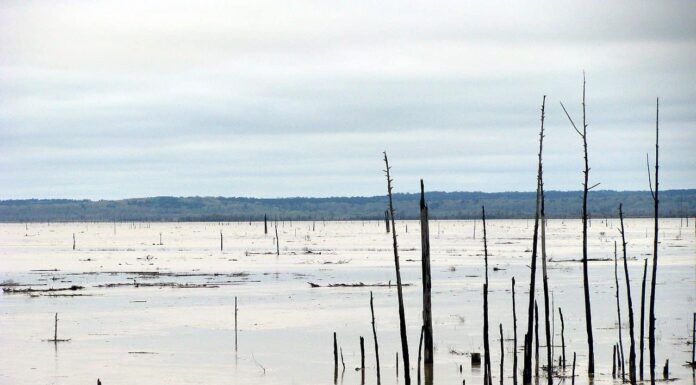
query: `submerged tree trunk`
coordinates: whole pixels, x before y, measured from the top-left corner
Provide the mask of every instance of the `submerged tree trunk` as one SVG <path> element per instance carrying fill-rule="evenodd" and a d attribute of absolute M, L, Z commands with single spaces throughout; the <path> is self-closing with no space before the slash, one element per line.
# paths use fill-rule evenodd
<path fill-rule="evenodd" d="M 634 321 L 634 317 L 632 299 L 629 272 L 627 262 L 627 255 L 624 224 L 623 219 L 622 204 L 620 204 L 619 209 L 622 241 L 624 273 L 625 276 L 629 317 L 630 344 L 629 359 L 629 378 L 632 385 L 636 385 L 637 382 L 636 377 L 636 361 L 635 344 Z"/>
<path fill-rule="evenodd" d="M 513 347 L 514 345 L 513 352 L 513 385 L 517 385 L 517 322 L 515 300 L 515 279 L 516 278 L 512 277 L 512 293 L 513 315 Z"/>
<path fill-rule="evenodd" d="M 524 348 L 523 379 L 523 384 L 527 385 L 531 384 L 532 374 L 532 341 L 534 337 L 533 330 L 533 320 L 535 304 L 535 280 L 536 270 L 537 248 L 537 243 L 539 223 L 539 208 L 540 192 L 539 179 L 541 171 L 541 161 L 543 145 L 545 109 L 545 101 L 546 95 L 543 96 L 541 110 L 541 127 L 539 137 L 539 143 L 537 183 L 536 205 L 533 238 L 530 285 L 528 307 L 527 330 L 525 335 Z"/>
<path fill-rule="evenodd" d="M 386 152 L 384 152 L 385 170 L 387 180 L 389 207 L 389 212 L 391 221 L 391 225 L 396 276 L 399 313 L 400 331 L 402 350 L 402 355 L 404 370 L 404 377 L 405 385 L 410 385 L 410 367 L 409 352 L 405 316 L 399 260 L 397 239 L 395 223 L 395 211 L 393 207 L 392 194 L 392 180 L 390 176 L 390 168 Z"/>
<path fill-rule="evenodd" d="M 376 330 L 374 313 L 373 296 L 371 290 L 370 295 L 370 304 L 372 323 L 372 327 L 374 342 L 375 349 L 376 367 L 377 381 L 377 385 L 381 385 L 380 363 L 379 358 L 379 351 L 377 335 Z"/>
<path fill-rule="evenodd" d="M 646 285 L 647 271 L 647 265 L 648 261 L 647 258 L 644 261 L 644 268 L 642 284 L 641 300 L 640 333 L 640 349 L 639 372 L 639 377 L 642 382 L 644 379 L 644 339 L 645 341 L 644 332 L 645 304 Z"/>
<path fill-rule="evenodd" d="M 618 268 L 617 245 L 615 240 L 614 245 L 614 258 L 615 266 L 614 273 L 615 277 L 616 293 L 617 315 L 618 323 L 619 345 L 618 357 L 620 358 L 620 363 L 619 368 L 621 371 L 621 376 L 623 381 L 625 381 L 624 358 L 624 354 L 622 336 L 622 322 L 621 318 L 620 301 L 620 294 L 618 276 Z"/>
<path fill-rule="evenodd" d="M 657 275 L 658 253 L 659 207 L 659 128 L 659 99 L 657 101 L 656 118 L 655 167 L 655 186 L 653 194 L 654 208 L 654 230 L 653 257 L 650 300 L 649 311 L 649 341 L 650 363 L 650 375 L 651 385 L 655 384 L 655 294 Z"/>
<path fill-rule="evenodd" d="M 492 376 L 490 362 L 491 362 L 490 355 L 489 337 L 488 306 L 488 263 L 487 240 L 485 213 L 485 208 L 482 207 L 483 236 L 484 246 L 485 277 L 483 297 L 484 301 L 484 328 L 483 332 L 484 342 L 484 384 L 488 385 L 492 385 Z"/>
<path fill-rule="evenodd" d="M 582 102 L 582 110 L 583 120 L 582 131 L 579 130 L 561 102 L 561 105 L 576 132 L 581 136 L 583 142 L 584 156 L 584 172 L 583 195 L 582 205 L 583 245 L 583 255 L 582 259 L 585 312 L 586 326 L 588 349 L 588 376 L 594 377 L 594 349 L 592 323 L 590 294 L 589 287 L 588 269 L 587 240 L 588 214 L 587 209 L 588 192 L 598 184 L 588 187 L 589 177 L 589 168 L 587 144 L 587 131 L 585 93 L 586 85 L 584 73 L 583 75 Z"/>
<path fill-rule="evenodd" d="M 431 384 L 433 380 L 433 334 L 432 323 L 431 300 L 431 280 L 430 257 L 429 230 L 429 222 L 428 207 L 425 201 L 423 180 L 421 178 L 420 219 L 421 232 L 422 266 L 423 296 L 423 335 L 424 349 L 423 353 L 424 359 L 424 375 L 426 384 Z"/>

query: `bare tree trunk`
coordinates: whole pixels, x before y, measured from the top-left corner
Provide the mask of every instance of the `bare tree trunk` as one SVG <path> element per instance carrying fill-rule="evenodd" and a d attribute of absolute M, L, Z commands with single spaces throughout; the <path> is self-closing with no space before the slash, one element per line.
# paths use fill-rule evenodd
<path fill-rule="evenodd" d="M 221 229 L 220 234 L 220 250 L 223 251 L 223 234 Z"/>
<path fill-rule="evenodd" d="M 235 309 L 234 316 L 235 336 L 235 352 L 237 351 L 238 345 L 238 341 L 237 334 L 238 326 L 237 320 L 238 322 L 238 313 L 237 298 L 235 295 Z"/>
<path fill-rule="evenodd" d="M 534 304 L 535 314 L 535 331 L 534 329 L 535 337 L 535 376 L 538 380 L 539 374 L 539 341 L 538 324 L 539 326 L 538 317 L 538 308 L 536 300 Z"/>
<path fill-rule="evenodd" d="M 573 358 L 572 375 L 572 385 L 576 384 L 575 383 L 575 377 L 576 359 L 576 352 L 573 352 Z"/>
<path fill-rule="evenodd" d="M 630 280 L 627 262 L 627 255 L 624 225 L 623 219 L 622 204 L 620 204 L 619 208 L 621 231 L 623 255 L 623 262 L 626 285 L 627 296 L 629 317 L 630 344 L 629 361 L 629 378 L 632 385 L 636 385 L 637 382 L 636 377 L 636 361 L 635 344 L 634 321 L 634 317 L 632 300 Z"/>
<path fill-rule="evenodd" d="M 539 184 L 541 205 L 540 203 L 541 210 L 540 214 L 542 266 L 542 279 L 544 295 L 545 321 L 545 330 L 547 357 L 547 381 L 548 385 L 553 385 L 553 355 L 552 350 L 553 344 L 551 338 L 551 332 L 550 317 L 552 313 L 549 306 L 549 295 L 548 282 L 546 249 L 545 234 L 546 221 L 544 209 L 544 199 L 543 176 L 540 170 Z"/>
<path fill-rule="evenodd" d="M 614 258 L 615 266 L 614 273 L 615 277 L 616 293 L 617 312 L 618 322 L 619 344 L 619 351 L 620 365 L 619 367 L 621 370 L 622 381 L 625 381 L 624 359 L 624 355 L 622 337 L 622 322 L 621 318 L 619 285 L 618 276 L 618 268 L 617 245 L 615 240 L 614 245 Z"/>
<path fill-rule="evenodd" d="M 361 335 L 360 338 L 360 342 L 361 362 L 361 383 L 364 384 L 365 374 L 365 356 L 364 339 Z"/>
<path fill-rule="evenodd" d="M 337 341 L 336 332 L 333 332 L 333 346 L 334 366 L 334 384 L 336 384 L 338 375 L 338 348 Z"/>
<path fill-rule="evenodd" d="M 504 343 L 503 332 L 502 323 L 499 324 L 500 338 L 500 350 L 501 354 L 500 365 L 500 385 L 504 385 Z"/>
<path fill-rule="evenodd" d="M 647 270 L 647 258 L 644 261 L 644 268 L 642 284 L 641 303 L 641 313 L 640 320 L 641 324 L 640 331 L 640 349 L 639 372 L 639 377 L 642 382 L 644 379 L 644 343 L 645 339 L 644 334 L 645 303 L 646 286 Z"/>
<path fill-rule="evenodd" d="M 420 221 L 421 229 L 421 262 L 423 281 L 423 326 L 424 330 L 423 335 L 424 346 L 423 355 L 423 364 L 433 366 L 433 317 L 431 307 L 430 292 L 431 288 L 430 271 L 430 232 L 428 224 L 428 206 L 425 202 L 425 194 L 423 184 L 423 179 L 421 179 Z"/>
<path fill-rule="evenodd" d="M 268 215 L 264 214 L 264 234 L 268 234 L 268 227 L 267 220 L 267 216 Z"/>
<path fill-rule="evenodd" d="M 582 257 L 585 312 L 588 349 L 588 376 L 594 377 L 594 349 L 592 325 L 591 306 L 588 272 L 587 239 L 588 216 L 587 207 L 587 199 L 589 190 L 599 185 L 588 186 L 589 174 L 589 168 L 587 144 L 587 131 L 585 93 L 586 85 L 585 76 L 583 72 L 582 106 L 583 122 L 582 132 L 578 129 L 561 102 L 561 105 L 576 132 L 580 135 L 583 141 L 584 157 L 584 162 L 585 166 L 584 173 L 583 194 L 582 213 L 583 235 L 583 259 Z"/>
<path fill-rule="evenodd" d="M 421 383 L 421 353 L 422 349 L 425 326 L 423 325 L 421 328 L 418 350 L 418 356 L 417 363 L 418 361 L 417 370 L 417 384 L 420 385 Z"/>
<path fill-rule="evenodd" d="M 377 375 L 377 385 L 381 385 L 380 365 L 379 356 L 379 351 L 378 342 L 375 324 L 374 310 L 372 290 L 370 293 L 370 305 L 372 320 L 372 326 L 373 334 L 375 349 L 376 367 Z"/>
<path fill-rule="evenodd" d="M 539 143 L 537 183 L 536 205 L 533 238 L 530 285 L 528 309 L 527 332 L 525 335 L 524 347 L 523 380 L 523 384 L 527 385 L 531 384 L 532 374 L 531 370 L 532 366 L 532 360 L 533 318 L 535 302 L 535 278 L 536 272 L 537 244 L 539 221 L 539 208 L 540 192 L 539 179 L 541 172 L 541 164 L 543 144 L 543 138 L 545 111 L 545 101 L 546 95 L 543 96 L 541 110 L 541 126 L 539 138 Z"/>
<path fill-rule="evenodd" d="M 483 238 L 484 244 L 485 279 L 484 290 L 484 328 L 483 332 L 484 336 L 484 380 L 487 385 L 492 385 L 492 375 L 490 365 L 491 360 L 490 357 L 489 336 L 488 331 L 489 326 L 488 317 L 488 263 L 487 240 L 485 213 L 485 209 L 482 205 Z"/>
<path fill-rule="evenodd" d="M 655 384 L 655 295 L 657 275 L 658 255 L 659 206 L 659 116 L 659 100 L 658 98 L 656 110 L 656 135 L 655 154 L 656 158 L 655 165 L 655 188 L 653 193 L 654 209 L 654 231 L 653 254 L 650 300 L 649 311 L 649 340 L 650 362 L 650 373 L 651 385 Z"/>
<path fill-rule="evenodd" d="M 275 229 L 276 247 L 276 255 L 279 256 L 279 242 L 278 231 L 277 224 L 275 225 Z"/>
<path fill-rule="evenodd" d="M 562 352 L 562 367 L 565 371 L 566 365 L 566 352 L 565 348 L 564 329 L 564 320 L 562 310 L 559 306 L 559 312 L 561 324 L 561 332 Z"/>
<path fill-rule="evenodd" d="M 384 215 L 385 224 L 386 228 L 386 233 L 390 233 L 389 213 L 389 211 L 387 210 L 385 210 Z"/>
<path fill-rule="evenodd" d="M 400 269 L 395 221 L 395 211 L 393 207 L 392 192 L 392 180 L 390 176 L 390 169 L 386 152 L 384 152 L 385 170 L 387 181 L 389 205 L 389 211 L 391 222 L 394 255 L 396 276 L 400 326 L 400 333 L 402 349 L 402 355 L 404 367 L 404 377 L 405 385 L 410 385 L 410 364 L 408 346 L 406 325 Z"/>
<path fill-rule="evenodd" d="M 513 347 L 514 345 L 513 354 L 513 385 L 517 385 L 517 322 L 515 300 L 515 279 L 516 278 L 512 277 L 512 293 L 513 315 Z"/>
<path fill-rule="evenodd" d="M 423 180 L 421 178 L 420 218 L 421 234 L 422 262 L 423 298 L 423 329 L 424 349 L 423 353 L 424 359 L 424 371 L 426 379 L 426 383 L 432 383 L 433 365 L 433 335 L 432 322 L 431 299 L 431 280 L 430 257 L 429 230 L 429 222 L 428 207 L 425 201 Z"/>

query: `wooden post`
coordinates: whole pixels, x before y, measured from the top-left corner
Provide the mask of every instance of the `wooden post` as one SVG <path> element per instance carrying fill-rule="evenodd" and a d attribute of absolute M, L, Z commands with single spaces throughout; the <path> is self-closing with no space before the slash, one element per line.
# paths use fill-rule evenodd
<path fill-rule="evenodd" d="M 237 351 L 238 347 L 238 313 L 237 296 L 235 296 L 235 310 L 234 314 L 235 334 L 235 352 Z"/>
<path fill-rule="evenodd" d="M 276 255 L 279 256 L 279 242 L 278 231 L 277 224 L 275 225 L 275 229 L 276 247 Z"/>
<path fill-rule="evenodd" d="M 333 335 L 333 346 L 334 366 L 334 382 L 335 384 L 337 380 L 338 368 L 338 349 L 336 332 L 334 330 Z"/>
<path fill-rule="evenodd" d="M 562 310 L 559 306 L 559 312 L 561 324 L 561 332 L 562 352 L 562 367 L 565 371 L 566 365 L 566 354 L 565 349 L 564 328 L 564 320 Z"/>
<path fill-rule="evenodd" d="M 632 385 L 637 385 L 636 370 L 635 336 L 634 328 L 635 330 L 634 320 L 633 305 L 632 300 L 630 280 L 627 261 L 627 255 L 624 225 L 623 219 L 622 204 L 619 205 L 620 223 L 621 228 L 620 232 L 622 239 L 623 261 L 625 281 L 626 281 L 626 288 L 628 305 L 629 319 L 630 346 L 629 351 L 629 378 Z"/>
<path fill-rule="evenodd" d="M 500 338 L 500 350 L 501 354 L 500 365 L 500 385 L 504 385 L 504 343 L 503 332 L 502 323 L 499 324 Z"/>
<path fill-rule="evenodd" d="M 665 365 L 663 369 L 663 378 L 664 380 L 668 380 L 669 378 L 669 359 L 667 359 L 665 363 Z"/>
<path fill-rule="evenodd" d="M 401 278 L 398 251 L 397 239 L 395 221 L 395 212 L 392 199 L 392 180 L 390 176 L 390 169 L 386 152 L 384 152 L 385 170 L 387 180 L 389 207 L 389 214 L 391 221 L 391 225 L 395 265 L 399 311 L 400 333 L 402 349 L 402 357 L 404 365 L 404 377 L 405 385 L 410 385 L 410 362 L 409 357 L 407 335 Z"/>
<path fill-rule="evenodd" d="M 539 225 L 539 207 L 540 195 L 539 176 L 541 175 L 542 161 L 543 140 L 544 134 L 545 102 L 545 94 L 542 99 L 541 114 L 541 127 L 539 137 L 538 170 L 537 175 L 537 185 L 536 202 L 532 249 L 531 274 L 529 295 L 527 321 L 527 331 L 525 335 L 524 347 L 523 382 L 524 385 L 531 385 L 532 374 L 531 370 L 532 366 L 532 340 L 534 336 L 532 332 L 534 311 L 535 307 L 535 282 L 536 270 L 537 248 L 538 231 Z"/>
<path fill-rule="evenodd" d="M 644 379 L 644 370 L 643 372 L 644 364 L 644 332 L 645 298 L 646 288 L 647 266 L 647 257 L 644 261 L 644 268 L 642 284 L 641 303 L 641 313 L 640 320 L 641 324 L 640 331 L 640 348 L 639 371 L 639 377 L 642 382 Z"/>
<path fill-rule="evenodd" d="M 651 191 L 654 203 L 654 231 L 653 254 L 650 300 L 649 307 L 649 338 L 649 342 L 650 375 L 651 385 L 655 385 L 655 367 L 656 363 L 655 352 L 655 296 L 657 276 L 658 254 L 659 207 L 659 115 L 659 97 L 656 106 L 656 131 L 655 154 L 656 158 L 655 163 L 655 187 L 653 192 L 652 187 L 652 183 L 650 183 Z"/>
<path fill-rule="evenodd" d="M 616 378 L 616 369 L 617 371 L 616 365 L 617 347 L 615 343 L 613 346 L 612 366 L 612 378 Z"/>
<path fill-rule="evenodd" d="M 513 352 L 513 385 L 517 385 L 517 319 L 516 315 L 515 294 L 515 279 L 516 278 L 512 277 L 512 293 L 513 315 L 513 347 L 514 345 Z"/>
<path fill-rule="evenodd" d="M 379 356 L 379 351 L 378 342 L 375 324 L 374 310 L 372 290 L 370 293 L 370 305 L 372 320 L 372 326 L 373 334 L 375 349 L 376 367 L 377 375 L 377 385 L 381 385 L 380 365 Z"/>
<path fill-rule="evenodd" d="M 582 131 L 579 130 L 561 102 L 561 105 L 569 120 L 575 130 L 580 136 L 583 142 L 584 156 L 584 175 L 582 213 L 583 235 L 583 255 L 582 259 L 583 271 L 583 282 L 585 310 L 586 326 L 588 350 L 588 373 L 590 377 L 594 377 L 594 350 L 592 324 L 591 307 L 588 272 L 587 240 L 588 214 L 587 208 L 588 192 L 597 185 L 589 186 L 589 168 L 587 144 L 587 130 L 585 93 L 586 85 L 585 76 L 583 72 L 582 103 Z"/>
<path fill-rule="evenodd" d="M 421 189 L 420 206 L 421 247 L 422 251 L 422 264 L 423 300 L 423 327 L 424 349 L 423 353 L 424 359 L 424 370 L 426 377 L 426 383 L 432 383 L 432 377 L 428 382 L 428 372 L 432 375 L 433 357 L 433 337 L 432 322 L 431 299 L 431 280 L 430 257 L 429 228 L 429 222 L 428 207 L 425 201 L 423 180 L 421 178 L 420 185 Z"/>
<path fill-rule="evenodd" d="M 360 338 L 360 342 L 361 362 L 361 374 L 362 382 L 364 385 L 364 380 L 365 374 L 364 376 L 365 370 L 365 356 L 364 339 L 361 335 Z"/>

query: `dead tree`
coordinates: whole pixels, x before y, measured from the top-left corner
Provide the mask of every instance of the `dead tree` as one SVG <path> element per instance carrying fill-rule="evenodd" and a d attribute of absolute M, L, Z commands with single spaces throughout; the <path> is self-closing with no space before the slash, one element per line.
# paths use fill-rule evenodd
<path fill-rule="evenodd" d="M 223 251 L 223 234 L 221 229 L 220 234 L 220 250 Z"/>
<path fill-rule="evenodd" d="M 647 265 L 648 261 L 647 258 L 644 261 L 644 268 L 642 284 L 641 300 L 640 333 L 640 348 L 639 371 L 639 377 L 642 382 L 644 379 L 644 339 L 644 329 L 645 307 L 646 280 L 647 276 Z"/>
<path fill-rule="evenodd" d="M 629 358 L 629 378 L 632 385 L 636 385 L 637 382 L 636 377 L 636 361 L 635 344 L 634 321 L 634 317 L 632 299 L 630 281 L 627 260 L 627 254 L 624 225 L 623 219 L 622 204 L 619 205 L 620 223 L 621 227 L 620 232 L 622 240 L 623 260 L 624 271 L 626 286 L 628 306 L 629 320 L 630 343 Z"/>
<path fill-rule="evenodd" d="M 549 305 L 549 297 L 546 249 L 545 234 L 546 221 L 544 207 L 544 199 L 543 176 L 542 168 L 540 166 L 539 173 L 540 207 L 541 248 L 542 260 L 542 278 L 544 297 L 545 321 L 545 330 L 547 357 L 547 381 L 548 385 L 553 385 L 553 355 L 552 351 L 553 345 L 551 338 L 551 332 L 550 317 L 552 314 Z"/>
<path fill-rule="evenodd" d="M 268 234 L 268 229 L 267 216 L 268 215 L 264 214 L 264 234 Z"/>
<path fill-rule="evenodd" d="M 337 381 L 338 371 L 338 349 L 336 333 L 337 332 L 333 332 L 333 346 L 334 366 L 334 383 L 338 382 Z"/>
<path fill-rule="evenodd" d="M 385 225 L 386 229 L 386 233 L 390 233 L 389 213 L 389 211 L 387 210 L 385 210 L 384 215 Z"/>
<path fill-rule="evenodd" d="M 615 267 L 614 272 L 615 278 L 617 311 L 618 323 L 619 343 L 619 347 L 618 356 L 620 359 L 620 363 L 619 368 L 621 371 L 622 380 L 626 381 L 625 380 L 625 373 L 623 359 L 624 355 L 622 337 L 622 322 L 621 318 L 620 301 L 618 274 L 618 268 L 617 245 L 615 240 L 614 245 L 614 257 Z"/>
<path fill-rule="evenodd" d="M 370 293 L 370 305 L 372 321 L 372 326 L 374 342 L 375 350 L 376 365 L 377 377 L 377 385 L 381 385 L 380 365 L 379 356 L 379 349 L 377 336 L 375 324 L 374 310 L 372 290 Z"/>
<path fill-rule="evenodd" d="M 279 242 L 278 231 L 277 224 L 275 225 L 275 229 L 276 247 L 276 255 L 279 256 Z"/>
<path fill-rule="evenodd" d="M 515 300 L 515 279 L 516 278 L 512 277 L 512 293 L 513 315 L 513 343 L 514 347 L 513 352 L 513 385 L 517 385 L 517 322 Z"/>
<path fill-rule="evenodd" d="M 535 338 L 534 336 L 535 344 L 535 375 L 538 383 L 539 369 L 539 339 L 538 324 L 539 326 L 538 317 L 538 308 L 536 300 L 534 304 L 535 320 L 535 324 L 534 328 Z"/>
<path fill-rule="evenodd" d="M 234 316 L 235 336 L 235 352 L 237 351 L 238 345 L 238 313 L 237 298 L 235 295 L 235 309 Z"/>
<path fill-rule="evenodd" d="M 423 329 L 424 349 L 423 353 L 424 359 L 424 370 L 426 383 L 432 383 L 433 355 L 433 336 L 432 323 L 431 300 L 431 281 L 430 258 L 429 225 L 428 207 L 425 201 L 423 180 L 421 179 L 420 216 L 422 259 L 423 302 Z"/>
<path fill-rule="evenodd" d="M 483 332 L 484 340 L 484 383 L 487 385 L 492 385 L 492 375 L 490 365 L 491 360 L 490 358 L 489 335 L 488 331 L 489 327 L 488 316 L 488 263 L 487 240 L 485 213 L 485 209 L 482 205 L 483 238 L 484 244 L 485 279 L 483 296 L 484 302 L 484 328 Z"/>
<path fill-rule="evenodd" d="M 76 248 L 75 232 L 74 234 L 73 232 L 73 242 L 72 249 L 75 250 Z"/>
<path fill-rule="evenodd" d="M 649 182 L 654 205 L 654 230 L 653 257 L 650 298 L 649 311 L 649 338 L 650 368 L 650 375 L 651 385 L 655 384 L 655 295 L 657 275 L 658 255 L 659 206 L 659 115 L 659 97 L 656 104 L 656 117 L 655 166 L 655 187 L 653 191 L 652 186 L 652 182 Z M 647 176 L 651 177 L 649 171 Z"/>
<path fill-rule="evenodd" d="M 543 96 L 541 110 L 541 127 L 539 137 L 539 143 L 537 183 L 536 205 L 533 238 L 530 285 L 528 310 L 527 331 L 525 335 L 524 348 L 523 380 L 523 384 L 527 385 L 531 384 L 532 374 L 531 370 L 532 366 L 532 359 L 533 321 L 535 302 L 535 279 L 536 271 L 537 245 L 539 222 L 539 202 L 540 198 L 539 179 L 541 171 L 541 164 L 543 144 L 543 138 L 545 111 L 545 101 L 546 95 Z"/>
<path fill-rule="evenodd" d="M 503 332 L 502 323 L 499 324 L 500 338 L 500 350 L 501 354 L 500 365 L 500 385 L 504 385 L 504 343 Z"/>
<path fill-rule="evenodd" d="M 391 224 L 394 256 L 397 286 L 397 291 L 399 311 L 400 333 L 402 349 L 402 356 L 404 367 L 404 377 L 405 385 L 410 385 L 410 365 L 405 317 L 399 260 L 397 238 L 395 223 L 395 211 L 393 207 L 392 192 L 392 180 L 390 176 L 390 168 L 386 152 L 384 152 L 385 170 L 387 180 L 389 209 Z"/>
<path fill-rule="evenodd" d="M 562 354 L 562 363 L 561 365 L 564 370 L 566 369 L 566 353 L 565 349 L 564 328 L 564 320 L 562 310 L 559 306 L 559 312 L 561 324 L 561 334 Z"/>
<path fill-rule="evenodd" d="M 421 328 L 419 342 L 418 348 L 417 369 L 417 384 L 420 385 L 421 383 L 421 354 L 423 346 L 423 341 L 425 326 L 424 324 Z"/>
<path fill-rule="evenodd" d="M 365 360 L 364 337 L 360 336 L 360 342 L 361 362 L 361 370 L 362 374 L 361 374 L 363 378 L 363 383 L 364 381 L 365 361 Z"/>
<path fill-rule="evenodd" d="M 572 380 L 571 384 L 574 385 L 575 383 L 575 376 L 576 358 L 576 352 L 573 352 L 573 357 L 572 374 Z"/>
<path fill-rule="evenodd" d="M 588 376 L 594 377 L 594 349 L 592 325 L 591 306 L 588 272 L 587 239 L 588 214 L 587 209 L 587 204 L 588 192 L 599 185 L 599 183 L 589 187 L 589 168 L 587 144 L 587 132 L 585 92 L 586 86 L 585 76 L 583 72 L 582 105 L 582 131 L 579 130 L 561 102 L 561 105 L 572 126 L 582 139 L 584 152 L 584 172 L 582 214 L 583 236 L 583 255 L 582 259 L 585 311 L 588 351 Z"/>

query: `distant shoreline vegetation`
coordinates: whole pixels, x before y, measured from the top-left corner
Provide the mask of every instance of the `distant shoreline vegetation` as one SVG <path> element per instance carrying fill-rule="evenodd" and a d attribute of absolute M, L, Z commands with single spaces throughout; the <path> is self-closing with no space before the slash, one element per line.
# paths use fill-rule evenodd
<path fill-rule="evenodd" d="M 179 221 L 183 222 L 212 221 L 260 221 L 266 214 L 269 220 L 383 220 L 387 202 L 386 196 L 371 197 L 285 198 L 264 199 L 260 198 L 220 197 L 158 197 L 110 200 L 29 199 L 0 201 L 0 222 L 67 222 L 84 221 L 101 222 L 124 221 Z M 535 192 L 433 192 L 426 192 L 431 219 L 476 219 L 480 217 L 480 207 L 485 204 L 487 217 L 502 219 L 521 219 L 534 217 Z M 623 203 L 625 217 L 651 217 L 653 213 L 652 198 L 649 191 L 604 191 L 591 191 L 588 202 L 589 212 L 593 218 L 617 217 L 619 203 Z M 696 189 L 660 191 L 660 217 L 696 217 Z M 547 191 L 545 197 L 546 212 L 548 218 L 581 218 L 582 191 Z M 400 193 L 393 196 L 398 219 L 417 219 L 419 214 L 419 195 L 414 193 Z"/>

